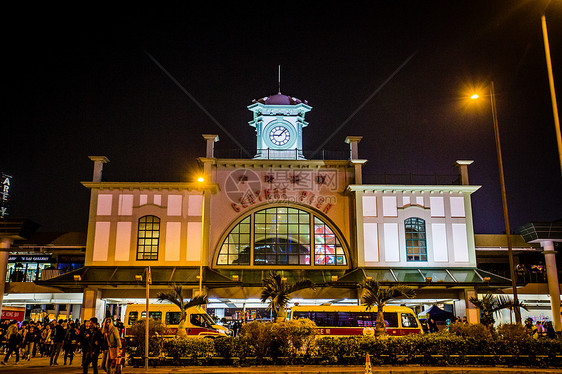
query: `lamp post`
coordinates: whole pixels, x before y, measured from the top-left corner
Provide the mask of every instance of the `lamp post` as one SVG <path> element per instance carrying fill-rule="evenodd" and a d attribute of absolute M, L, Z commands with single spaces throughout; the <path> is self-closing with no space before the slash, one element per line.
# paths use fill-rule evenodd
<path fill-rule="evenodd" d="M 148 371 L 149 343 L 149 287 L 152 282 L 150 266 L 145 269 L 145 278 L 146 300 L 146 310 L 145 333 L 145 370 Z"/>
<path fill-rule="evenodd" d="M 510 271 L 510 275 L 512 283 L 512 287 L 515 318 L 517 324 L 521 324 L 521 315 L 518 303 L 517 284 L 516 280 L 513 256 L 512 243 L 510 233 L 510 229 L 507 204 L 505 184 L 499 132 L 494 84 L 493 80 L 489 85 L 494 131 L 495 141 L 500 181 L 502 200 L 503 211 L 507 242 Z M 473 95 L 470 99 L 477 99 L 479 95 Z"/>
<path fill-rule="evenodd" d="M 552 66 L 550 52 L 547 29 L 546 18 L 544 14 L 541 17 L 541 21 L 545 51 L 545 55 L 548 74 L 550 91 L 556 135 L 561 171 L 562 173 L 562 139 L 556 98 Z"/>

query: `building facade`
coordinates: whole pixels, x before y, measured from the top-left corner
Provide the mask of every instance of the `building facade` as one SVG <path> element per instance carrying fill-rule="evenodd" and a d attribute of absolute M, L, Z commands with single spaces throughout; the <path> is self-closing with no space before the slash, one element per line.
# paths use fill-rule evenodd
<path fill-rule="evenodd" d="M 288 282 L 310 278 L 318 287 L 295 294 L 293 302 L 357 304 L 361 298 L 359 283 L 370 278 L 385 284 L 406 284 L 416 289 L 416 299 L 395 301 L 410 306 L 420 312 L 436 303 L 446 302 L 455 314 L 472 322 L 479 321 L 478 310 L 467 300 L 486 290 L 511 285 L 508 279 L 477 268 L 470 196 L 480 188 L 468 183 L 468 167 L 472 161 L 457 160 L 459 179 L 451 184 L 364 184 L 362 169 L 367 160 L 359 158 L 360 136 L 347 136 L 349 151 L 344 159 L 326 159 L 302 150 L 302 138 L 313 126 L 304 121 L 306 113 L 312 109 L 307 102 L 280 93 L 254 101 L 248 108 L 254 115 L 249 125 L 256 128 L 256 153 L 254 158 L 215 158 L 215 144 L 220 140 L 217 135 L 205 134 L 206 154 L 198 159 L 201 169 L 200 180 L 195 182 L 102 182 L 102 169 L 109 160 L 103 156 L 91 156 L 94 166 L 93 180 L 82 184 L 91 191 L 85 267 L 47 281 L 67 292 L 83 292 L 82 318 L 111 314 L 122 317 L 126 303 L 144 300 L 147 286 L 150 299 L 176 282 L 195 295 L 202 293 L 209 296 L 209 307 L 217 317 L 232 318 L 232 311 L 264 307 L 260 300 L 262 279 L 271 271 L 281 273 Z"/>

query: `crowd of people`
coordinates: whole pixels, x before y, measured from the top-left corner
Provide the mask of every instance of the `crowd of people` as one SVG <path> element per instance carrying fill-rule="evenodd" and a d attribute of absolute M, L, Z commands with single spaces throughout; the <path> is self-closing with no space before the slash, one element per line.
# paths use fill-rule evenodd
<path fill-rule="evenodd" d="M 525 321 L 525 326 L 529 335 L 536 339 L 544 337 L 547 337 L 552 339 L 556 338 L 556 333 L 553 326 L 552 322 L 547 320 L 543 321 L 538 320 L 533 324 L 533 319 L 529 317 Z"/>
<path fill-rule="evenodd" d="M 116 325 L 111 318 L 106 318 L 100 326 L 97 319 L 93 317 L 82 324 L 78 321 L 68 321 L 63 319 L 51 321 L 47 320 L 40 322 L 26 321 L 21 324 L 15 321 L 5 320 L 0 325 L 0 341 L 4 356 L 1 364 L 6 365 L 13 355 L 17 364 L 20 360 L 30 360 L 37 357 L 48 357 L 51 366 L 59 365 L 59 360 L 63 360 L 63 365 L 72 365 L 76 355 L 80 354 L 84 373 L 87 373 L 89 367 L 93 367 L 93 372 L 97 374 L 99 356 L 102 355 L 101 366 L 106 372 L 110 373 L 122 356 L 122 325 Z"/>

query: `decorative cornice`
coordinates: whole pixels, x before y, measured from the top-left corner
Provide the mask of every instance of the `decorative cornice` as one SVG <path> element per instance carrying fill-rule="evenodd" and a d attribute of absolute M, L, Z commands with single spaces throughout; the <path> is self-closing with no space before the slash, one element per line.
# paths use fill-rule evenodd
<path fill-rule="evenodd" d="M 350 185 L 346 188 L 348 192 L 414 192 L 455 193 L 468 193 L 472 194 L 482 187 L 480 186 L 454 185 L 390 185 L 385 184 L 381 185 Z"/>
<path fill-rule="evenodd" d="M 191 190 L 200 191 L 209 191 L 212 193 L 216 193 L 220 190 L 218 184 L 214 183 L 184 182 L 91 182 L 81 182 L 81 184 L 87 188 L 93 189 L 126 190 L 182 190 L 193 191 Z"/>

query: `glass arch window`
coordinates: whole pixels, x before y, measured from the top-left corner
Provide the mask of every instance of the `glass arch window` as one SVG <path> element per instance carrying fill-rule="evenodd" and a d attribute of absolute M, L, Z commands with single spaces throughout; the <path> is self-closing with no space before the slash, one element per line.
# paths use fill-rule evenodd
<path fill-rule="evenodd" d="M 137 260 L 158 260 L 159 237 L 160 231 L 160 219 L 155 216 L 142 216 L 138 222 L 138 232 L 137 255 Z"/>
<path fill-rule="evenodd" d="M 405 219 L 404 223 L 405 227 L 407 261 L 427 261 L 426 231 L 425 220 L 415 217 Z"/>
<path fill-rule="evenodd" d="M 276 266 L 348 265 L 343 247 L 333 230 L 320 218 L 312 213 L 300 209 L 287 207 L 271 207 L 250 214 L 236 225 L 225 238 L 221 246 L 217 260 L 217 265 L 232 265 Z"/>

